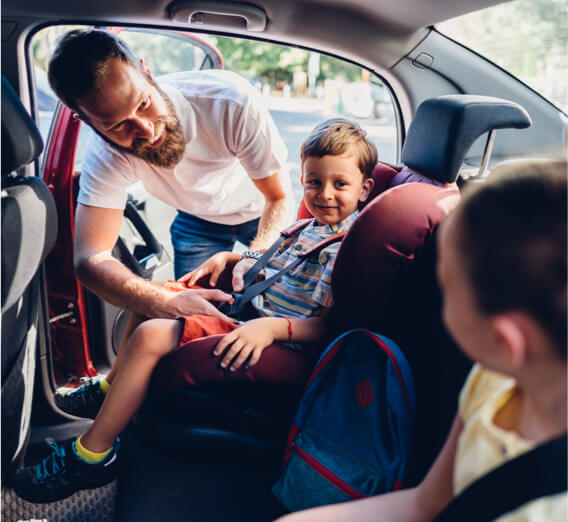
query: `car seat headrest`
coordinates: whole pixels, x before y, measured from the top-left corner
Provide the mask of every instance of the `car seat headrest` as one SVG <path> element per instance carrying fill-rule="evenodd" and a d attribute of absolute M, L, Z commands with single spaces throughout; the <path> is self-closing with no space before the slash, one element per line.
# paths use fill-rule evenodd
<path fill-rule="evenodd" d="M 531 126 L 531 120 L 526 110 L 518 104 L 507 100 L 492 97 L 471 95 L 446 95 L 426 100 L 420 104 L 411 123 L 402 151 L 402 162 L 412 169 L 441 182 L 448 183 L 456 181 L 460 169 L 469 149 L 476 139 L 485 133 L 494 129 L 513 128 L 522 129 Z"/>
<path fill-rule="evenodd" d="M 1 153 L 2 157 L 1 161 L 2 175 L 8 174 L 18 169 L 37 158 L 43 150 L 43 144 L 41 136 L 34 122 L 21 103 L 17 95 L 3 75 L 2 82 L 1 101 L 2 105 L 1 124 Z"/>

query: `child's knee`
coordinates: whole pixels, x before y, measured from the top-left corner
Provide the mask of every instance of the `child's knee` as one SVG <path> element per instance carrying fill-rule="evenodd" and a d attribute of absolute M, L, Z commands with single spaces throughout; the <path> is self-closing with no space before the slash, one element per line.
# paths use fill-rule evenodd
<path fill-rule="evenodd" d="M 137 327 L 132 337 L 131 342 L 132 347 L 137 353 L 142 354 L 154 355 L 160 357 L 177 348 L 183 325 L 179 320 L 159 319 L 152 319 L 144 322 Z"/>

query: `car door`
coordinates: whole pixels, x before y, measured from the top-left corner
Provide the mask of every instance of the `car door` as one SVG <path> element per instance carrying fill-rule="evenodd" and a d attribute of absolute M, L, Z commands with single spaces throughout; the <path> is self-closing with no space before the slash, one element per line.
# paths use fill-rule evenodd
<path fill-rule="evenodd" d="M 42 369 L 51 387 L 72 383 L 78 378 L 92 376 L 107 369 L 114 359 L 121 331 L 128 317 L 118 308 L 101 300 L 83 287 L 75 277 L 72 260 L 75 204 L 81 172 L 81 163 L 91 130 L 69 109 L 57 101 L 44 80 L 44 73 L 36 68 L 36 87 L 46 101 L 39 110 L 40 127 L 45 134 L 49 130 L 43 164 L 44 179 L 54 195 L 60 220 L 56 245 L 46 264 L 46 272 L 51 338 L 51 363 Z M 113 250 L 114 255 L 134 272 L 144 278 L 165 280 L 173 277 L 172 254 L 168 229 L 175 210 L 149 196 L 140 183 L 134 183 L 129 189 L 129 197 L 120 236 Z M 198 70 L 223 67 L 223 60 L 219 51 L 203 37 L 181 32 L 109 27 L 110 31 L 118 33 L 130 45 L 137 56 L 144 56 L 155 77 L 179 70 Z M 49 110 L 55 98 L 56 103 L 52 118 Z M 56 29 L 59 34 L 70 28 Z M 55 38 L 47 34 L 46 40 Z"/>

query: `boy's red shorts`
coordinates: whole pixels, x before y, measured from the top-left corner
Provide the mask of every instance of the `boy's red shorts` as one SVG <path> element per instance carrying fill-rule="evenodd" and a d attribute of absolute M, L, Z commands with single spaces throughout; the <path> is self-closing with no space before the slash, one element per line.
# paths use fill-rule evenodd
<path fill-rule="evenodd" d="M 192 315 L 184 317 L 184 327 L 182 335 L 180 339 L 179 346 L 184 345 L 190 341 L 203 337 L 207 337 L 213 335 L 229 333 L 239 326 L 237 323 L 220 318 L 206 315 Z M 175 281 L 170 281 L 166 284 L 166 288 L 177 292 L 191 289 L 202 288 L 198 286 L 192 286 L 188 287 L 184 283 Z"/>

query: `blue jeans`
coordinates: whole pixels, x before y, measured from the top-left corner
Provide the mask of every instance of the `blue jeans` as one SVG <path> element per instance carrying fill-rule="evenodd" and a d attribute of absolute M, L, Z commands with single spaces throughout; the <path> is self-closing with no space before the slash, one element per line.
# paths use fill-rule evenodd
<path fill-rule="evenodd" d="M 195 269 L 214 254 L 221 251 L 231 251 L 237 240 L 247 245 L 253 240 L 258 230 L 259 218 L 237 225 L 225 225 L 207 221 L 179 210 L 178 214 L 172 223 L 170 230 L 172 243 L 174 250 L 174 264 L 175 278 L 178 279 L 190 271 Z"/>

